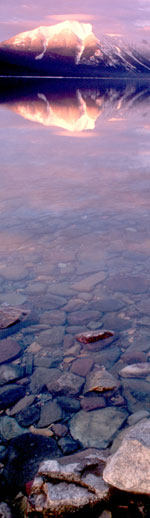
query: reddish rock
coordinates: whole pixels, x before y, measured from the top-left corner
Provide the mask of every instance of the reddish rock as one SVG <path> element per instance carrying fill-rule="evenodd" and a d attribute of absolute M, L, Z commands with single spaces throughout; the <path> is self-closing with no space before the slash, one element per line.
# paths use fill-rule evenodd
<path fill-rule="evenodd" d="M 20 320 L 25 318 L 30 312 L 26 310 L 22 310 L 21 308 L 16 308 L 7 306 L 9 307 L 2 309 L 0 309 L 0 329 L 4 329 L 14 324 Z"/>
<path fill-rule="evenodd" d="M 6 339 L 0 340 L 0 364 L 8 361 L 9 362 L 13 360 L 19 356 L 21 352 L 21 348 L 19 344 L 19 343 L 14 340 L 8 338 Z"/>
<path fill-rule="evenodd" d="M 27 496 L 29 496 L 30 495 L 33 483 L 33 480 L 26 482 L 25 487 Z"/>
<path fill-rule="evenodd" d="M 88 373 L 89 373 L 92 368 L 94 364 L 93 360 L 87 357 L 88 358 L 84 357 L 86 358 L 80 358 L 74 361 L 72 365 L 70 370 L 75 374 L 86 377 Z"/>
<path fill-rule="evenodd" d="M 114 339 L 114 333 L 111 331 L 100 330 L 96 330 L 94 331 L 89 331 L 81 333 L 77 335 L 76 334 L 76 338 L 80 343 L 85 344 L 87 345 L 87 349 L 89 349 L 89 350 L 94 348 L 93 345 L 95 342 L 99 342 L 99 344 L 96 345 L 96 348 L 102 348 L 110 344 Z M 102 345 L 100 342 L 102 341 Z"/>
<path fill-rule="evenodd" d="M 60 423 L 55 423 L 57 424 L 53 424 L 51 427 L 52 430 L 56 436 L 61 437 L 65 437 L 67 435 L 68 431 L 68 430 L 67 426 Z"/>
<path fill-rule="evenodd" d="M 83 410 L 88 411 L 100 408 L 104 408 L 106 405 L 105 400 L 104 398 L 100 396 L 101 397 L 86 397 L 82 399 L 81 400 L 81 405 Z"/>

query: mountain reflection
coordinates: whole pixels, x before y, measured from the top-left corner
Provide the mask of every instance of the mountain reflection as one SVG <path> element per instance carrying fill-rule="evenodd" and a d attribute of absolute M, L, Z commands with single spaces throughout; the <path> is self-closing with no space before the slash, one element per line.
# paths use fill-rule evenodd
<path fill-rule="evenodd" d="M 147 118 L 150 96 L 150 85 L 145 83 L 127 83 L 123 81 L 119 82 L 99 81 L 61 81 L 63 80 L 37 81 L 18 80 L 20 81 L 11 80 L 13 81 L 2 81 L 0 97 L 0 104 L 4 105 L 25 119 L 41 124 L 47 127 L 56 127 L 61 128 L 69 132 L 79 133 L 88 130 L 94 130 L 97 120 L 101 117 L 110 122 L 119 121 L 127 117 L 128 114 L 138 110 L 143 110 L 143 117 Z"/>

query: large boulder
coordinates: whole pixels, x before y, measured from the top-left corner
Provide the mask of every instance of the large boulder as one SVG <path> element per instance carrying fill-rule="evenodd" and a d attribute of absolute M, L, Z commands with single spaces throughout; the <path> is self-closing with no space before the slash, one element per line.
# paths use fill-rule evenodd
<path fill-rule="evenodd" d="M 106 457 L 105 453 L 96 449 L 89 449 L 70 456 L 59 458 L 61 459 L 48 460 L 42 463 L 34 480 L 28 501 L 27 518 L 33 515 L 46 517 L 48 516 L 65 517 L 68 512 L 74 513 L 74 512 L 82 509 L 87 505 L 92 507 L 96 504 L 108 499 L 110 491 L 107 484 L 103 481 L 102 474 L 106 461 Z"/>
<path fill-rule="evenodd" d="M 150 495 L 150 419 L 144 419 L 131 428 L 123 440 L 121 445 L 114 455 L 109 458 L 103 474 L 104 481 L 113 486 L 121 490 L 141 494 Z"/>

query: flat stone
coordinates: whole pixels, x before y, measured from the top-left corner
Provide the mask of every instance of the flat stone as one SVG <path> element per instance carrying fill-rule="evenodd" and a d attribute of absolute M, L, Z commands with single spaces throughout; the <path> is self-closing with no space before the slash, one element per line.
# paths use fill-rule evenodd
<path fill-rule="evenodd" d="M 109 327 L 111 329 L 116 332 L 123 331 L 130 328 L 132 322 L 130 318 L 123 318 L 118 316 L 118 313 L 114 313 L 116 312 L 112 313 L 106 314 L 102 317 L 102 321 L 105 328 Z"/>
<path fill-rule="evenodd" d="M 81 349 L 81 345 L 80 344 L 76 342 L 75 344 L 68 349 L 67 348 L 64 352 L 64 357 L 72 355 L 73 357 L 77 357 L 79 354 Z"/>
<path fill-rule="evenodd" d="M 62 416 L 62 411 L 60 407 L 56 401 L 50 401 L 46 403 L 41 407 L 41 412 L 40 419 L 38 422 L 37 427 L 42 428 L 60 420 Z"/>
<path fill-rule="evenodd" d="M 82 299 L 78 298 L 73 298 L 72 300 L 71 298 L 67 304 L 64 309 L 69 313 L 82 309 L 85 304 Z"/>
<path fill-rule="evenodd" d="M 51 429 L 57 437 L 65 437 L 68 433 L 68 429 L 66 425 L 59 423 L 54 423 L 56 424 L 52 424 Z"/>
<path fill-rule="evenodd" d="M 94 361 L 88 357 L 86 359 L 86 357 L 84 358 L 80 358 L 76 360 L 73 362 L 70 370 L 75 374 L 79 375 L 80 376 L 86 377 L 88 373 L 89 373 L 92 368 L 94 364 Z"/>
<path fill-rule="evenodd" d="M 110 278 L 106 283 L 109 288 L 110 289 L 116 292 L 118 291 L 123 292 L 127 292 L 131 294 L 134 293 L 134 294 L 143 293 L 145 292 L 147 288 L 146 281 L 144 277 L 135 276 L 119 274 Z"/>
<path fill-rule="evenodd" d="M 68 315 L 68 323 L 72 325 L 77 325 L 89 323 L 92 319 L 98 320 L 99 319 L 101 315 L 98 311 L 87 310 L 81 311 L 75 311 Z"/>
<path fill-rule="evenodd" d="M 0 366 L 0 386 L 2 386 L 5 384 L 23 377 L 24 375 L 24 368 L 18 365 L 9 364 L 5 364 Z"/>
<path fill-rule="evenodd" d="M 16 291 L 8 291 L 8 292 L 1 294 L 0 295 L 0 302 L 1 304 L 6 303 L 12 305 L 10 306 L 15 306 L 22 305 L 27 300 L 27 296 Z"/>
<path fill-rule="evenodd" d="M 135 363 L 146 362 L 147 358 L 147 354 L 141 351 L 136 351 L 136 350 L 129 352 L 128 351 L 128 350 L 121 355 L 121 359 L 124 363 L 131 364 Z"/>
<path fill-rule="evenodd" d="M 49 285 L 49 293 L 59 296 L 63 297 L 62 296 L 66 297 L 74 295 L 75 292 L 74 291 L 68 284 L 69 283 L 61 282 L 53 282 L 53 283 Z M 66 302 L 67 304 L 67 301 Z"/>
<path fill-rule="evenodd" d="M 42 323 L 46 323 L 46 324 L 55 326 L 64 324 L 66 320 L 66 315 L 65 311 L 59 310 L 55 310 L 51 311 L 48 311 L 44 312 L 40 318 L 40 322 Z"/>
<path fill-rule="evenodd" d="M 40 408 L 39 408 L 35 406 L 29 406 L 25 408 L 18 413 L 17 413 L 15 417 L 20 426 L 24 427 L 28 427 L 38 421 L 40 417 Z"/>
<path fill-rule="evenodd" d="M 108 390 L 112 390 L 118 386 L 118 381 L 113 377 L 111 373 L 107 371 L 104 367 L 99 368 L 97 367 L 87 375 L 85 386 L 84 389 L 84 394 L 85 394 L 92 391 L 99 392 L 103 392 Z"/>
<path fill-rule="evenodd" d="M 113 298 L 109 297 L 107 298 L 103 298 L 97 297 L 97 300 L 93 302 L 93 309 L 97 309 L 99 311 L 104 312 L 102 313 L 109 312 L 113 312 L 121 310 L 125 305 L 125 302 L 122 300 L 117 299 L 119 298 Z"/>
<path fill-rule="evenodd" d="M 144 313 L 146 315 L 150 316 L 150 301 L 149 297 L 146 299 L 142 300 L 138 303 L 136 307 L 139 313 Z"/>
<path fill-rule="evenodd" d="M 109 498 L 109 489 L 102 479 L 102 474 L 106 461 L 105 457 L 103 453 L 93 449 L 89 449 L 75 454 L 63 457 L 59 460 L 55 459 L 52 461 L 48 460 L 42 463 L 34 480 L 31 490 L 31 495 L 28 500 L 28 504 L 27 517 L 34 515 L 35 512 L 43 514 L 43 509 L 48 516 L 51 512 L 53 516 L 59 516 L 65 518 L 68 513 L 74 514 L 75 512 L 80 510 L 84 513 L 84 506 L 86 511 L 88 506 L 89 509 L 93 509 L 93 506 Z M 48 481 L 43 484 L 44 480 Z"/>
<path fill-rule="evenodd" d="M 29 275 L 29 271 L 28 269 L 18 265 L 19 264 L 14 265 L 8 265 L 4 267 L 6 268 L 1 269 L 0 273 L 1 277 L 8 280 L 19 281 L 24 280 Z"/>
<path fill-rule="evenodd" d="M 121 490 L 138 494 L 150 494 L 150 418 L 140 422 L 133 427 L 125 437 L 120 447 L 115 454 L 111 457 L 109 459 L 103 474 L 104 481 Z"/>
<path fill-rule="evenodd" d="M 100 408 L 104 408 L 106 405 L 105 399 L 103 397 L 99 396 L 95 396 L 93 397 L 85 397 L 82 399 L 81 400 L 81 405 L 82 409 L 88 412 L 89 411 L 94 410 Z"/>
<path fill-rule="evenodd" d="M 55 457 L 60 456 L 60 451 L 55 440 L 53 438 L 45 437 L 42 435 L 38 435 L 31 433 L 25 433 L 16 438 L 11 440 L 8 447 L 7 456 L 7 461 L 4 470 L 3 474 L 6 482 L 7 487 L 7 491 L 9 495 L 13 495 L 17 494 L 19 490 L 23 490 L 26 482 L 33 480 L 38 468 L 40 463 L 44 460 L 48 458 L 50 459 Z"/>
<path fill-rule="evenodd" d="M 13 407 L 14 408 L 9 409 L 9 416 L 13 416 L 22 410 L 26 408 L 31 405 L 34 401 L 35 400 L 35 396 L 31 395 L 28 395 L 18 401 Z"/>
<path fill-rule="evenodd" d="M 4 439 L 9 441 L 9 440 L 14 438 L 25 433 L 27 430 L 24 428 L 20 427 L 16 420 L 14 418 L 7 416 L 3 416 L 1 417 L 0 418 L 0 432 L 2 436 Z"/>
<path fill-rule="evenodd" d="M 76 290 L 82 292 L 83 291 L 87 292 L 93 289 L 95 285 L 105 280 L 106 276 L 106 273 L 102 271 L 101 272 L 95 273 L 92 274 L 77 282 L 73 284 L 72 288 Z"/>
<path fill-rule="evenodd" d="M 66 298 L 59 296 L 51 294 L 46 294 L 44 297 L 45 306 L 46 306 L 51 310 L 57 309 L 66 305 L 67 302 Z"/>
<path fill-rule="evenodd" d="M 46 289 L 46 284 L 42 282 L 38 282 L 36 281 L 31 283 L 30 283 L 25 290 L 25 292 L 31 295 L 37 295 L 45 293 Z"/>
<path fill-rule="evenodd" d="M 8 408 L 13 405 L 20 399 L 25 395 L 25 390 L 26 390 L 24 386 L 20 386 L 16 384 L 7 384 L 0 388 L 0 410 L 2 410 Z"/>
<path fill-rule="evenodd" d="M 28 348 L 27 351 L 29 352 L 36 353 L 40 351 L 41 350 L 41 346 L 42 345 L 38 344 L 38 342 L 32 342 Z"/>
<path fill-rule="evenodd" d="M 87 326 L 89 328 L 87 329 L 94 330 L 101 329 L 103 327 L 103 323 L 100 321 L 95 322 L 97 321 L 90 321 Z"/>
<path fill-rule="evenodd" d="M 18 342 L 12 339 L 8 338 L 5 339 L 1 340 L 0 341 L 0 364 L 7 362 L 9 362 L 17 358 L 21 353 L 21 348 Z"/>
<path fill-rule="evenodd" d="M 74 412 L 78 412 L 80 409 L 80 401 L 77 399 L 70 397 L 58 396 L 57 399 L 57 401 L 66 414 L 69 413 L 69 414 Z"/>
<path fill-rule="evenodd" d="M 17 322 L 21 320 L 23 320 L 29 315 L 30 311 L 26 310 L 22 310 L 21 308 L 14 308 L 9 306 L 6 308 L 1 308 L 0 311 L 0 329 L 4 329 L 11 326 Z"/>
<path fill-rule="evenodd" d="M 90 412 L 86 412 L 82 410 L 73 416 L 70 422 L 70 430 L 71 434 L 74 439 L 79 441 L 84 448 L 93 447 L 102 449 L 107 447 L 110 443 L 116 433 L 127 418 L 127 412 L 114 407 L 109 407 L 107 408 L 103 408 L 99 410 L 95 410 Z"/>
<path fill-rule="evenodd" d="M 39 334 L 38 339 L 39 343 L 42 345 L 50 347 L 61 344 L 63 342 L 65 330 L 63 326 L 53 326 L 53 327 L 45 331 L 43 331 Z"/>
<path fill-rule="evenodd" d="M 70 348 L 72 346 L 73 342 L 73 336 L 70 334 L 66 334 L 64 337 L 64 343 L 63 341 L 64 348 L 65 350 Z"/>
<path fill-rule="evenodd" d="M 121 352 L 120 353 L 120 348 L 114 344 L 113 344 L 108 347 L 108 348 L 100 350 L 101 351 L 90 351 L 91 356 L 94 360 L 96 364 L 101 365 L 105 365 L 105 369 L 109 369 L 119 360 Z"/>
<path fill-rule="evenodd" d="M 53 382 L 59 378 L 62 373 L 63 372 L 58 369 L 47 369 L 43 367 L 38 367 L 40 368 L 36 368 L 31 378 L 31 379 L 30 387 L 31 393 L 36 394 L 40 393 L 47 385 L 49 382 L 53 387 Z"/>
<path fill-rule="evenodd" d="M 144 378 L 150 374 L 150 363 L 146 362 L 144 363 L 137 363 L 129 365 L 123 368 L 119 373 L 119 374 L 121 377 L 130 378 Z"/>
<path fill-rule="evenodd" d="M 70 395 L 75 395 L 79 394 L 83 386 L 85 381 L 83 377 L 76 375 L 71 372 L 66 372 L 62 374 L 52 382 L 49 382 L 46 384 L 49 391 L 55 394 Z"/>
<path fill-rule="evenodd" d="M 131 426 L 135 425 L 137 423 L 145 418 L 146 418 L 150 417 L 150 413 L 149 412 L 145 410 L 140 410 L 142 411 L 138 411 L 132 414 L 128 417 L 127 423 Z"/>
<path fill-rule="evenodd" d="M 150 411 L 150 383 L 149 383 L 143 379 L 137 378 L 138 379 L 132 378 L 122 378 L 123 397 L 126 399 L 128 408 L 131 413 L 141 410 L 145 410 Z"/>

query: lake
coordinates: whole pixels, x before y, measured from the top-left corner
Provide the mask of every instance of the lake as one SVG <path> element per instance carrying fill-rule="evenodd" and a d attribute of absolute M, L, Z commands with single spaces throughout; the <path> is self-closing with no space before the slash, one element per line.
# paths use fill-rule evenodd
<path fill-rule="evenodd" d="M 45 459 L 48 441 L 54 440 L 60 455 L 72 454 L 81 449 L 92 447 L 114 452 L 119 445 L 119 433 L 150 414 L 150 236 L 149 232 L 150 210 L 150 152 L 149 148 L 150 130 L 150 80 L 100 79 L 20 79 L 0 78 L 0 309 L 7 319 L 10 311 L 12 321 L 0 328 L 0 462 L 4 468 L 1 476 L 4 495 L 14 495 L 17 489 L 22 491 L 25 483 L 32 479 L 43 456 L 39 443 L 41 439 Z M 129 33 L 132 28 L 135 39 L 144 37 L 146 24 L 141 1 L 137 17 L 130 6 L 120 8 L 116 0 L 111 32 Z M 36 23 L 34 23 L 35 8 L 27 4 L 28 16 L 21 14 L 25 6 L 21 3 L 18 19 L 3 2 L 3 21 L 1 25 L 3 38 L 39 24 L 41 15 L 39 2 Z M 85 1 L 83 8 L 87 7 L 85 21 L 93 17 L 94 30 L 100 33 L 100 22 L 96 1 L 92 7 Z M 60 2 L 59 12 L 54 7 L 50 17 L 46 0 L 46 15 L 51 22 L 67 15 Z M 108 1 L 102 7 L 103 27 L 108 33 L 111 29 L 107 16 Z M 30 458 L 25 459 L 21 444 L 27 433 Z M 114 412 L 108 426 L 109 409 Z M 73 4 L 70 9 L 70 17 L 74 15 Z M 122 511 L 112 517 L 120 518 Z M 16 461 L 11 457 L 13 450 Z"/>

